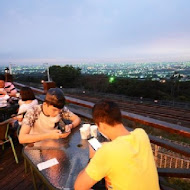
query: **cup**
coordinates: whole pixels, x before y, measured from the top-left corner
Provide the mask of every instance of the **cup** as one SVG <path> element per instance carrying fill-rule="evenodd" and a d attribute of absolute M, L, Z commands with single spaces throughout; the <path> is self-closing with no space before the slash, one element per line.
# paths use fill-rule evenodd
<path fill-rule="evenodd" d="M 80 130 L 81 139 L 88 139 L 89 135 L 89 131 L 85 128 L 82 127 L 78 130 Z"/>
<path fill-rule="evenodd" d="M 89 136 L 90 134 L 90 124 L 84 124 L 83 123 L 82 128 L 86 129 L 86 130 Z"/>
<path fill-rule="evenodd" d="M 97 137 L 97 133 L 98 127 L 96 125 L 92 125 L 90 128 L 90 132 L 91 136 L 96 137 Z"/>

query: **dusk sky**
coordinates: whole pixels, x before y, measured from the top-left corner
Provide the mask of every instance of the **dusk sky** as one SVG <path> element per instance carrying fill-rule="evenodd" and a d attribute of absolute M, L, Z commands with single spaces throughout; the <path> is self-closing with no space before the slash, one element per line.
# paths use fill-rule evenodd
<path fill-rule="evenodd" d="M 58 63 L 75 63 L 127 61 L 167 61 L 190 60 L 190 0 L 94 0 L 0 0 L 0 65 L 12 63 L 12 64 L 35 63 L 40 64 L 46 62 L 51 64 Z"/>

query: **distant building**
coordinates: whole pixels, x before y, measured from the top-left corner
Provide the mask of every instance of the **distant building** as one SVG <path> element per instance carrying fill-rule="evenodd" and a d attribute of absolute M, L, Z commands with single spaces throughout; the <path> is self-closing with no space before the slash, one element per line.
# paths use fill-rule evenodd
<path fill-rule="evenodd" d="M 152 78 L 152 81 L 160 81 L 160 78 Z"/>

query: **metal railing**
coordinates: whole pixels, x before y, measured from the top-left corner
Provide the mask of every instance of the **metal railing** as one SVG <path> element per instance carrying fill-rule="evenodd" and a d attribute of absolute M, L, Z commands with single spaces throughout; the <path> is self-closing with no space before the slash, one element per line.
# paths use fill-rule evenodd
<path fill-rule="evenodd" d="M 187 159 L 189 158 L 183 158 L 179 156 L 174 154 L 172 156 L 171 152 L 164 151 L 163 153 L 162 147 L 159 146 L 155 144 L 152 144 L 152 147 L 155 160 L 156 164 L 158 168 L 174 168 L 189 169 L 190 167 L 190 160 Z"/>

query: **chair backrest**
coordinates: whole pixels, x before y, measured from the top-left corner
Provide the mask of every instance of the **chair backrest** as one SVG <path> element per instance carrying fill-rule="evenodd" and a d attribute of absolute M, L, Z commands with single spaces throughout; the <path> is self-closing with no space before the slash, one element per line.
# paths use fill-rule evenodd
<path fill-rule="evenodd" d="M 0 122 L 0 140 L 5 140 L 7 137 L 8 127 L 9 123 L 13 120 L 11 119 L 7 119 L 9 120 L 6 120 L 2 122 Z"/>
<path fill-rule="evenodd" d="M 16 163 L 18 163 L 18 159 L 14 146 L 14 144 L 11 137 L 8 135 L 9 126 L 10 122 L 12 122 L 13 119 L 9 118 L 11 119 L 6 120 L 2 122 L 0 122 L 0 146 L 1 144 L 4 150 L 4 145 L 6 142 L 10 142 L 14 156 Z"/>
<path fill-rule="evenodd" d="M 7 124 L 0 124 L 0 140 L 4 140 L 6 135 L 7 128 Z"/>

